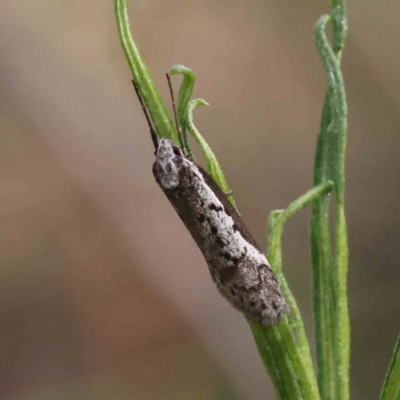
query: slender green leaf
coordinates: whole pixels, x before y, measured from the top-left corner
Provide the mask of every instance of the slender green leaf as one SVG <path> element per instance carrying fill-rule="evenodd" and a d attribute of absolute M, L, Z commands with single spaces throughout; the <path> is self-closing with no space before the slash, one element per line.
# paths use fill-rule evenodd
<path fill-rule="evenodd" d="M 194 99 L 189 102 L 187 109 L 186 121 L 188 130 L 190 131 L 198 144 L 199 145 L 206 160 L 207 168 L 209 174 L 218 185 L 222 191 L 228 195 L 228 198 L 233 206 L 237 208 L 227 183 L 226 179 L 218 162 L 218 161 L 210 147 L 195 126 L 193 120 L 193 113 L 194 109 L 198 106 L 205 105 L 209 104 L 202 99 Z"/>
<path fill-rule="evenodd" d="M 148 110 L 157 135 L 171 139 L 177 144 L 179 144 L 179 140 L 177 132 L 163 101 L 158 91 L 149 71 L 131 34 L 127 6 L 127 0 L 115 0 L 115 12 L 120 40 L 134 80 Z"/>
<path fill-rule="evenodd" d="M 337 385 L 336 364 L 336 348 L 334 298 L 335 274 L 331 249 L 329 222 L 329 204 L 330 196 L 327 194 L 314 201 L 312 207 L 311 230 L 311 241 L 313 272 L 313 298 L 315 325 L 316 355 L 317 361 L 317 371 L 319 388 L 322 399 L 335 400 Z M 330 178 L 327 172 L 330 150 L 330 137 L 328 133 L 328 127 L 331 122 L 329 99 L 328 93 L 323 109 L 320 133 L 318 138 L 316 155 L 314 163 L 314 185 L 320 184 Z"/>
<path fill-rule="evenodd" d="M 267 327 L 256 324 L 251 324 L 252 331 L 264 362 L 273 380 L 277 393 L 284 399 L 319 399 L 319 394 L 314 372 L 310 351 L 299 309 L 284 277 L 282 271 L 282 252 L 281 241 L 284 225 L 290 217 L 316 199 L 331 191 L 333 187 L 333 182 L 326 182 L 312 189 L 289 205 L 285 211 L 275 211 L 270 214 L 269 223 L 269 246 L 268 258 L 281 286 L 282 290 L 291 310 L 289 316 L 273 327 Z M 293 379 L 298 383 L 294 385 Z M 267 347 L 264 351 L 262 346 Z"/>
<path fill-rule="evenodd" d="M 187 112 L 187 108 L 192 95 L 195 81 L 195 76 L 193 72 L 188 68 L 182 65 L 176 65 L 169 70 L 169 75 L 179 74 L 183 74 L 183 80 L 179 91 L 177 108 L 177 112 L 179 121 L 182 131 L 184 139 L 184 145 L 187 153 L 189 157 L 193 159 L 193 155 L 188 141 L 187 134 L 187 124 L 186 120 Z"/>
<path fill-rule="evenodd" d="M 331 48 L 325 34 L 325 28 L 330 16 L 325 15 L 318 20 L 315 31 L 316 45 L 326 73 L 329 88 L 324 107 L 315 161 L 314 184 L 318 184 L 329 178 L 335 183 L 335 242 L 333 259 L 331 255 L 329 232 L 329 199 L 319 199 L 314 203 L 312 221 L 312 255 L 314 270 L 314 308 L 315 312 L 318 378 L 321 395 L 324 399 L 333 400 L 339 399 L 344 400 L 349 399 L 349 352 L 350 332 L 348 312 L 347 289 L 348 249 L 346 223 L 344 209 L 344 195 L 345 183 L 344 174 L 347 133 L 347 106 L 343 81 L 338 56 Z M 347 28 L 344 3 L 336 1 L 334 29 L 340 30 L 335 41 L 338 53 L 342 48 Z"/>
<path fill-rule="evenodd" d="M 396 344 L 393 356 L 382 390 L 380 397 L 380 400 L 400 400 L 400 336 L 399 336 Z"/>

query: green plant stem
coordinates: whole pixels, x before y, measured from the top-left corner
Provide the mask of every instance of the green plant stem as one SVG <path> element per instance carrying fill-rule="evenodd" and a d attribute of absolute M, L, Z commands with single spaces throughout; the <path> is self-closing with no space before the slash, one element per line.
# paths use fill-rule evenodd
<path fill-rule="evenodd" d="M 333 189 L 333 182 L 326 182 L 312 189 L 288 206 L 286 210 L 272 212 L 269 219 L 269 247 L 268 258 L 281 286 L 284 295 L 289 305 L 291 311 L 289 316 L 275 326 L 267 327 L 257 324 L 250 324 L 256 342 L 265 365 L 270 374 L 278 396 L 282 399 L 319 399 L 319 394 L 308 343 L 300 313 L 294 298 L 282 273 L 282 254 L 281 241 L 284 225 L 289 218 L 317 198 L 324 195 Z"/>
<path fill-rule="evenodd" d="M 348 255 L 347 233 L 344 209 L 344 172 L 347 129 L 347 109 L 343 79 L 340 69 L 339 60 L 347 29 L 344 1 L 334 1 L 332 7 L 335 52 L 331 49 L 325 34 L 325 26 L 331 16 L 322 16 L 317 23 L 315 33 L 317 48 L 323 63 L 329 86 L 324 106 L 315 159 L 314 174 L 314 185 L 318 184 L 330 178 L 335 184 L 335 251 L 332 257 L 329 229 L 329 197 L 320 198 L 313 205 L 311 229 L 312 256 L 314 273 L 314 305 L 318 374 L 319 386 L 322 398 L 330 400 L 345 400 L 349 398 L 349 324 L 347 300 L 347 277 Z"/>
<path fill-rule="evenodd" d="M 253 323 L 249 324 L 259 351 L 265 366 L 271 377 L 275 390 L 277 396 L 282 400 L 292 400 L 296 399 L 300 400 L 319 399 L 319 397 L 313 396 L 313 393 L 308 393 L 304 397 L 302 392 L 307 392 L 306 387 L 300 388 L 299 382 L 303 385 L 308 381 L 307 373 L 303 374 L 299 371 L 304 369 L 298 362 L 293 365 L 293 359 L 300 361 L 297 347 L 289 328 L 284 326 L 285 322 L 281 321 L 276 326 L 268 327 Z"/>
<path fill-rule="evenodd" d="M 172 140 L 179 146 L 178 135 L 176 129 L 152 78 L 150 73 L 131 34 L 127 8 L 127 0 L 115 0 L 115 12 L 120 40 L 127 60 L 134 80 L 138 87 L 140 93 L 148 110 L 156 132 L 160 137 L 164 137 Z"/>
<path fill-rule="evenodd" d="M 400 400 L 400 335 L 397 341 L 391 363 L 389 367 L 379 400 Z"/>

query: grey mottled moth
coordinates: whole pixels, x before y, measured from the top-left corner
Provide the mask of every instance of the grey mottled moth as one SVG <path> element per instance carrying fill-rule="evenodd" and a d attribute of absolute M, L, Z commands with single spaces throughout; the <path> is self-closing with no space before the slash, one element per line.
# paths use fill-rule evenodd
<path fill-rule="evenodd" d="M 190 233 L 201 251 L 208 265 L 212 278 L 221 294 L 237 309 L 243 313 L 248 320 L 268 325 L 274 325 L 287 313 L 289 309 L 282 295 L 277 279 L 264 255 L 237 212 L 228 200 L 226 195 L 203 169 L 191 160 L 187 158 L 182 150 L 171 141 L 167 139 L 158 139 L 152 126 L 142 99 L 137 91 L 138 96 L 148 121 L 156 149 L 155 153 L 156 157 L 153 167 L 154 177 Z"/>

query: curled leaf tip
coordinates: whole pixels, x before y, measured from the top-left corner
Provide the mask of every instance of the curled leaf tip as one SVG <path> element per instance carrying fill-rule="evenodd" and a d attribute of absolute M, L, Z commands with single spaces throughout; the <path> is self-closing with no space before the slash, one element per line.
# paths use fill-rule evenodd
<path fill-rule="evenodd" d="M 192 75 L 194 79 L 194 74 L 192 70 L 183 65 L 179 64 L 176 65 L 170 68 L 169 73 L 170 75 L 179 74 L 185 74 Z"/>
<path fill-rule="evenodd" d="M 208 106 L 209 104 L 204 99 L 198 98 L 199 99 L 194 99 L 189 102 L 188 111 L 189 113 L 193 113 L 194 109 L 198 107 L 199 106 Z"/>

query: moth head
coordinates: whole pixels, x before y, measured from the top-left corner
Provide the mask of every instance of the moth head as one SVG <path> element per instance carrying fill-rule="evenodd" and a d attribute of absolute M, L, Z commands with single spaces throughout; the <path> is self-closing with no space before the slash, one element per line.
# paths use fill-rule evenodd
<path fill-rule="evenodd" d="M 169 159 L 174 157 L 175 156 L 184 157 L 182 150 L 174 144 L 171 140 L 163 138 L 164 139 L 160 139 L 156 154 L 157 159 L 161 160 L 164 159 Z"/>
<path fill-rule="evenodd" d="M 175 145 L 171 140 L 162 138 L 160 141 L 156 153 L 156 159 L 153 170 L 157 180 L 164 189 L 174 189 L 179 185 L 180 173 L 184 159 L 185 159 L 184 155 L 181 149 Z"/>

